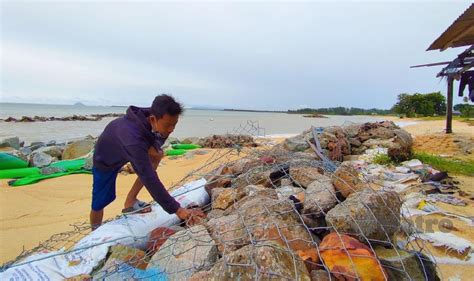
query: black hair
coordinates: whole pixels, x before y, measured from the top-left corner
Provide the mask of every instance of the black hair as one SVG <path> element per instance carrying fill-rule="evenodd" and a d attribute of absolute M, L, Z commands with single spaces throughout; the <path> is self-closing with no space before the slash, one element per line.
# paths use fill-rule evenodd
<path fill-rule="evenodd" d="M 155 97 L 151 107 L 151 114 L 155 115 L 158 119 L 162 118 L 165 114 L 170 114 L 168 115 L 174 116 L 182 114 L 183 110 L 183 108 L 181 104 L 175 101 L 175 99 L 171 96 L 166 94 L 162 94 Z"/>

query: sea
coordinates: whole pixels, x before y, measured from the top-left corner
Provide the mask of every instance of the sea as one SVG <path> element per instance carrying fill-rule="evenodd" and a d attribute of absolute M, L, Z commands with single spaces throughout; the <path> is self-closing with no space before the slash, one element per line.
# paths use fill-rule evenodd
<path fill-rule="evenodd" d="M 287 137 L 295 135 L 313 126 L 322 127 L 380 121 L 385 119 L 379 116 L 326 116 L 329 118 L 308 118 L 301 115 L 282 113 L 212 110 L 194 109 L 190 108 L 185 110 L 175 130 L 171 136 L 176 138 L 193 137 L 204 137 L 214 134 L 237 133 L 265 137 Z M 96 137 L 100 135 L 105 126 L 115 118 L 104 118 L 100 121 L 55 121 L 24 123 L 17 123 L 0 121 L 0 137 L 11 136 L 16 136 L 27 144 L 38 141 L 45 142 L 53 140 L 59 143 L 81 139 L 89 135 Z M 23 116 L 62 117 L 77 115 L 82 115 L 116 113 L 125 113 L 128 107 L 98 106 L 69 105 L 30 104 L 8 103 L 0 103 L 0 119 L 5 119 L 9 117 L 19 118 Z M 410 122 L 395 122 L 402 127 L 410 124 Z"/>

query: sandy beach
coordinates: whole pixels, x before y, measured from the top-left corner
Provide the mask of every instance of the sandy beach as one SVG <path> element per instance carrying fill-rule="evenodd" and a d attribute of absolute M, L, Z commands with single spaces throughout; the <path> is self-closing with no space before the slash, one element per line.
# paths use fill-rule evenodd
<path fill-rule="evenodd" d="M 13 259 L 21 253 L 23 249 L 31 249 L 54 234 L 74 230 L 73 224 L 87 223 L 90 209 L 92 175 L 71 175 L 64 177 L 47 180 L 32 185 L 17 187 L 9 187 L 6 180 L 0 180 L 0 250 L 0 262 L 4 263 Z M 207 171 L 225 161 L 243 156 L 233 155 L 221 156 L 229 152 L 225 149 L 207 149 L 208 153 L 204 155 L 195 155 L 191 158 L 183 157 L 176 159 L 165 158 L 158 169 L 159 175 L 165 186 L 172 187 L 193 170 L 205 166 Z M 415 137 L 415 147 L 417 138 L 432 137 L 434 146 L 431 152 L 442 151 L 442 147 L 436 146 L 437 136 L 443 132 L 445 121 L 436 121 L 405 120 L 417 123 L 404 128 Z M 125 175 L 119 174 L 117 181 L 117 199 L 105 209 L 105 219 L 113 218 L 120 214 L 126 194 L 136 178 L 134 174 Z M 466 123 L 453 121 L 454 134 L 473 139 L 474 135 L 474 129 Z M 456 276 L 465 277 L 465 272 L 459 269 L 457 265 L 444 265 L 440 267 L 444 278 Z M 461 181 L 463 186 L 474 186 L 473 177 L 462 177 Z M 145 188 L 140 194 L 140 199 L 150 202 L 151 198 Z M 474 210 L 464 209 L 465 215 L 474 216 Z M 474 240 L 471 231 L 464 234 Z M 419 149 L 430 149 L 428 147 Z"/>

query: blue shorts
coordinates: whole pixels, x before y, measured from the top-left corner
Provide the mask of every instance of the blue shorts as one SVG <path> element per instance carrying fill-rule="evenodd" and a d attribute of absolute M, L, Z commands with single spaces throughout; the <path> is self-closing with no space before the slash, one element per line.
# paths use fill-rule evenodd
<path fill-rule="evenodd" d="M 93 178 L 92 201 L 92 210 L 99 211 L 103 209 L 108 205 L 115 200 L 116 196 L 116 178 L 120 168 L 110 171 L 102 171 L 94 167 L 92 168 Z"/>

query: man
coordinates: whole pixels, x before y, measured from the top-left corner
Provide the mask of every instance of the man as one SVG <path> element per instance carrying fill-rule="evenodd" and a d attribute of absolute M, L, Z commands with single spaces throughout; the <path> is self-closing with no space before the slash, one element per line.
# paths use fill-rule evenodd
<path fill-rule="evenodd" d="M 193 209 L 184 209 L 167 191 L 158 177 L 156 170 L 163 155 L 161 148 L 167 138 L 173 131 L 183 110 L 181 105 L 168 95 L 159 95 L 154 100 L 151 108 L 139 108 L 131 105 L 128 109 L 125 116 L 116 119 L 108 124 L 96 143 L 93 161 L 93 181 L 92 206 L 90 216 L 90 222 L 93 229 L 101 225 L 103 218 L 103 209 L 115 199 L 116 179 L 118 173 L 123 165 L 129 161 L 138 176 L 126 198 L 123 213 L 146 212 L 152 211 L 149 205 L 137 199 L 138 194 L 144 185 L 157 203 L 168 213 L 174 213 L 181 219 L 193 224 L 206 216 L 201 210 Z"/>

